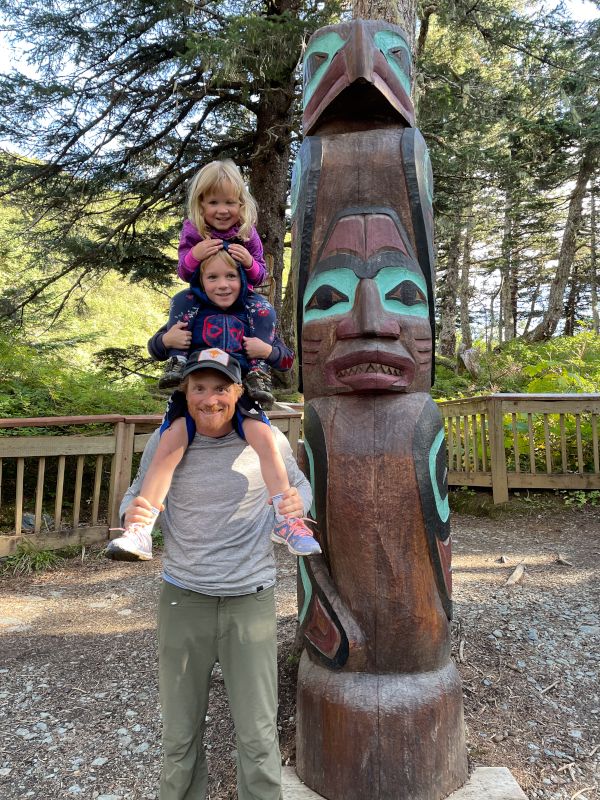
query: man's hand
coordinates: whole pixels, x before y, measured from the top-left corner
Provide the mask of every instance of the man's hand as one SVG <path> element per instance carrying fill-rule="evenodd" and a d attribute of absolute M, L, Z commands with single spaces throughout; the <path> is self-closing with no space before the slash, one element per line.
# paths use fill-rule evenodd
<path fill-rule="evenodd" d="M 141 496 L 137 496 L 132 502 L 125 511 L 124 518 L 124 526 L 127 527 L 133 523 L 140 523 L 145 525 L 153 523 L 155 518 L 151 511 L 152 506 L 148 500 Z M 161 504 L 160 511 L 164 510 L 164 505 Z"/>
<path fill-rule="evenodd" d="M 252 359 L 267 359 L 271 354 L 273 349 L 271 345 L 256 337 L 243 337 L 244 347 L 247 356 Z"/>
<path fill-rule="evenodd" d="M 241 244 L 233 243 L 228 246 L 228 252 L 234 260 L 240 262 L 245 269 L 251 269 L 253 262 L 253 258 L 249 251 Z"/>
<path fill-rule="evenodd" d="M 162 338 L 163 346 L 167 349 L 187 350 L 191 344 L 192 334 L 187 328 L 188 323 L 180 321 L 173 325 L 170 329 L 163 334 Z"/>
<path fill-rule="evenodd" d="M 284 516 L 291 517 L 302 517 L 304 514 L 304 506 L 298 491 L 295 487 L 291 487 L 283 493 L 279 508 L 279 513 Z M 268 503 L 272 503 L 271 498 Z"/>

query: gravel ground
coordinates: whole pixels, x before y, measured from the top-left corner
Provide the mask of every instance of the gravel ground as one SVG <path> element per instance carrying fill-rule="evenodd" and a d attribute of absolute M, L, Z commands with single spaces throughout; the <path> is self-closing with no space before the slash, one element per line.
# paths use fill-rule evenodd
<path fill-rule="evenodd" d="M 526 515 L 491 519 L 454 515 L 455 552 L 454 565 L 455 594 L 454 651 L 463 679 L 470 766 L 509 766 L 529 798 L 588 800 L 600 797 L 600 570 L 600 521 L 593 509 L 539 511 Z M 160 761 L 160 726 L 156 680 L 155 603 L 160 584 L 160 559 L 142 564 L 119 564 L 90 556 L 43 575 L 1 578 L 0 631 L 2 635 L 0 673 L 0 800 L 72 798 L 95 800 L 156 799 Z M 295 704 L 295 563 L 280 547 L 278 598 L 280 653 L 280 727 L 283 762 L 294 764 Z M 235 798 L 235 741 L 218 667 L 209 710 L 206 740 L 211 776 L 209 800 Z M 521 562 L 525 567 L 524 577 L 513 587 L 505 586 L 507 578 Z"/>

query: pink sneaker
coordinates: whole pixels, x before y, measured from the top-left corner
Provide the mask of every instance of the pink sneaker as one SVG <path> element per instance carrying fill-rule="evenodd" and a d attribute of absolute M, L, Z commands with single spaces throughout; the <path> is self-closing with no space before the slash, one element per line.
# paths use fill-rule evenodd
<path fill-rule="evenodd" d="M 299 556 L 303 556 L 319 554 L 322 552 L 318 543 L 314 538 L 311 531 L 304 523 L 303 518 L 286 518 L 280 522 L 276 522 L 273 532 L 271 534 L 272 541 L 282 544 L 287 544 L 288 550 L 293 554 Z"/>

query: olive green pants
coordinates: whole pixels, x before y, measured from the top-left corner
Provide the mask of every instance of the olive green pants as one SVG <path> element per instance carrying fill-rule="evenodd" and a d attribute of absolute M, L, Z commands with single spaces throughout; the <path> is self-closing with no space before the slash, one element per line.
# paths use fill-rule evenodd
<path fill-rule="evenodd" d="M 162 709 L 164 758 L 160 787 L 160 800 L 205 800 L 208 772 L 202 739 L 204 733 L 211 675 L 215 661 L 220 663 L 236 733 L 238 800 L 281 800 L 281 761 L 278 741 L 277 714 L 276 614 L 273 588 L 249 595 L 234 597 L 213 597 L 182 589 L 164 582 L 159 603 L 159 690 Z"/>

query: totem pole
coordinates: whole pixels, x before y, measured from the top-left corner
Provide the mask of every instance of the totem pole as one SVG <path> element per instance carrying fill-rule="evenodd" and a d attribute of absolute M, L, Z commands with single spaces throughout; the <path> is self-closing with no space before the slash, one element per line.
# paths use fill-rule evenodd
<path fill-rule="evenodd" d="M 451 604 L 450 538 L 443 425 L 430 393 L 433 358 L 434 299 L 432 179 L 425 140 L 415 127 L 410 91 L 410 55 L 402 29 L 381 22 L 358 20 L 318 30 L 308 43 L 304 61 L 304 141 L 295 167 L 292 190 L 293 266 L 297 276 L 298 319 L 305 409 L 305 465 L 314 490 L 314 515 L 324 556 L 299 560 L 299 617 L 304 646 L 298 676 L 297 773 L 307 785 L 329 800 L 441 800 L 467 779 L 461 683 L 450 654 L 449 623 Z"/>

